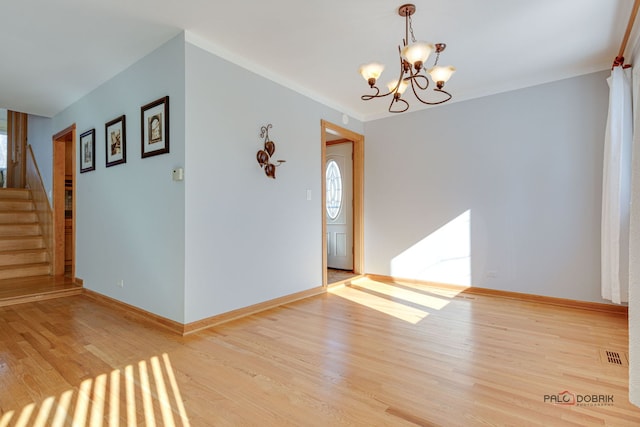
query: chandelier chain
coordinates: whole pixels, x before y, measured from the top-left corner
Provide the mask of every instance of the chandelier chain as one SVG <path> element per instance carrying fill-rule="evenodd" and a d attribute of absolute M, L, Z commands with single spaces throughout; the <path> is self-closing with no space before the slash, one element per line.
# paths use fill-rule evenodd
<path fill-rule="evenodd" d="M 414 43 L 416 42 L 416 38 L 415 38 L 413 29 L 412 24 L 412 20 L 410 14 L 408 17 L 409 28 L 411 37 L 411 42 Z"/>

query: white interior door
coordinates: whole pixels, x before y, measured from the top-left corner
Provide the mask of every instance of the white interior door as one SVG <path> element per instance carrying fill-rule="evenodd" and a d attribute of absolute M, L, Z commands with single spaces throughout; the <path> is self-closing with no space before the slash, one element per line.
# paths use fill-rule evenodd
<path fill-rule="evenodd" d="M 331 268 L 353 270 L 353 167 L 352 156 L 353 144 L 349 142 L 328 145 L 326 149 L 325 175 L 326 179 L 326 200 L 327 204 L 325 212 L 327 224 L 327 266 Z"/>

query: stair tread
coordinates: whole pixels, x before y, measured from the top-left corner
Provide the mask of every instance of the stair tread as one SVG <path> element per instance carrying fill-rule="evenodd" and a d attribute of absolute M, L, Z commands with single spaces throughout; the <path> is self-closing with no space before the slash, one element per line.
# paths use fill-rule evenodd
<path fill-rule="evenodd" d="M 47 252 L 46 248 L 29 248 L 25 249 L 0 249 L 0 255 L 13 254 L 23 254 L 34 253 Z"/>
<path fill-rule="evenodd" d="M 14 198 L 0 197 L 0 202 L 8 203 L 9 204 L 14 203 L 33 204 L 35 203 L 33 199 L 18 198 Z"/>
<path fill-rule="evenodd" d="M 34 263 L 15 265 L 0 266 L 0 271 L 3 271 L 15 269 L 24 270 L 24 269 L 42 267 L 49 267 L 51 263 L 47 262 L 40 262 L 38 263 Z"/>

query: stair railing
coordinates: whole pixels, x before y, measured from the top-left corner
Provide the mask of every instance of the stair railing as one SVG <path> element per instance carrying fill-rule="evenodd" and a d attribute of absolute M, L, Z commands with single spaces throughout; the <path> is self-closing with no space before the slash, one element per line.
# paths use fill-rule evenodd
<path fill-rule="evenodd" d="M 26 188 L 30 189 L 38 218 L 42 234 L 45 244 L 50 262 L 53 262 L 53 235 L 54 231 L 53 222 L 53 216 L 51 207 L 44 184 L 33 153 L 32 146 L 28 144 L 27 151 L 26 174 Z"/>

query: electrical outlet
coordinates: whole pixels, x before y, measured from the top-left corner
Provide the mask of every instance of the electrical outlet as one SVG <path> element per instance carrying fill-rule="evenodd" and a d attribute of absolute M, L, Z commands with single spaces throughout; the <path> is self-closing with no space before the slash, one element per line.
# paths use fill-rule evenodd
<path fill-rule="evenodd" d="M 122 279 L 120 279 L 117 284 L 119 286 L 117 287 L 124 288 L 124 280 Z"/>

